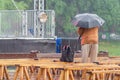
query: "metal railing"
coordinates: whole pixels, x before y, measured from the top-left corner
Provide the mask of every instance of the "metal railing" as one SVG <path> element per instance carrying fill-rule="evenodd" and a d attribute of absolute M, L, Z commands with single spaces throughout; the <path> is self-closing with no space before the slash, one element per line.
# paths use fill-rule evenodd
<path fill-rule="evenodd" d="M 0 38 L 22 38 L 20 37 L 27 38 L 54 38 L 55 36 L 55 12 L 52 10 L 45 10 L 44 12 L 47 14 L 48 18 L 46 23 L 41 23 L 38 18 L 38 14 L 42 11 L 27 10 L 23 11 L 25 10 L 19 10 L 21 11 L 15 10 L 1 10 L 0 13 Z"/>

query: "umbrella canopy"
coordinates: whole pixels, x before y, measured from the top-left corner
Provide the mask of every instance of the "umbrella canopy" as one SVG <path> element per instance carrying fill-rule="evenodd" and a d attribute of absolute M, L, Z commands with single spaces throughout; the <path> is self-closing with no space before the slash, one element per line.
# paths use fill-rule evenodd
<path fill-rule="evenodd" d="M 98 15 L 94 14 L 86 13 L 82 13 L 84 14 L 78 14 L 72 19 L 72 23 L 74 26 L 86 28 L 90 28 L 98 26 L 99 27 L 103 25 L 105 21 L 100 17 Z"/>

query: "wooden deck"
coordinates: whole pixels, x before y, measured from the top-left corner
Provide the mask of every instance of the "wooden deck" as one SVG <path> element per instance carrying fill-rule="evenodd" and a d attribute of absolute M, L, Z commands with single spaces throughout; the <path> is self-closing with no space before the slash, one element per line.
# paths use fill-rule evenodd
<path fill-rule="evenodd" d="M 82 72 L 82 76 L 78 78 L 81 78 L 83 80 L 108 80 L 108 78 L 111 78 L 111 80 L 119 80 L 120 78 L 120 77 L 116 76 L 120 74 L 120 65 L 119 67 L 120 61 L 119 63 L 116 59 L 116 63 L 115 61 L 110 59 L 111 65 L 110 63 L 109 65 L 105 63 L 103 64 L 102 60 L 99 65 L 95 63 L 89 63 L 71 62 L 73 63 L 66 62 L 54 61 L 54 59 L 47 59 L 43 58 L 45 59 L 40 59 L 36 60 L 32 59 L 0 59 L 0 80 L 6 79 L 7 80 L 33 80 L 33 78 L 30 76 L 34 76 L 34 79 L 35 80 L 80 80 L 75 77 L 76 75 L 77 77 L 77 71 L 81 71 Z M 12 66 L 16 67 L 15 70 L 15 72 L 13 72 L 13 76 L 10 76 L 9 71 L 7 68 L 7 66 Z M 114 75 L 114 77 L 110 77 L 113 75 Z M 58 79 L 55 78 L 57 77 Z"/>
<path fill-rule="evenodd" d="M 50 54 L 45 54 L 37 53 L 32 52 L 32 57 L 31 54 L 19 54 L 16 58 L 13 54 L 8 56 L 8 54 L 4 55 L 5 58 L 2 57 L 0 60 L 0 80 L 120 80 L 120 57 L 109 57 L 108 55 L 100 54 L 99 54 L 98 58 L 98 62 L 94 63 L 81 63 L 81 61 L 80 54 L 78 53 L 75 54 L 74 58 L 74 62 L 60 62 L 59 59 L 61 55 L 61 54 L 52 53 Z M 14 67 L 13 71 L 9 70 L 8 66 L 10 66 Z M 27 55 L 26 57 L 24 56 Z"/>

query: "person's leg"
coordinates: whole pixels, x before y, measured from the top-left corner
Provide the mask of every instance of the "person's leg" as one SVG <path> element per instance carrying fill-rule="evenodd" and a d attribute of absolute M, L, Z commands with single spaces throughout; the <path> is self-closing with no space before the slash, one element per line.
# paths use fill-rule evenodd
<path fill-rule="evenodd" d="M 84 44 L 86 45 L 82 45 L 81 49 L 82 51 L 82 55 L 81 62 L 85 63 L 88 62 L 88 57 L 90 48 L 89 50 L 89 46 L 91 45 L 88 44 Z"/>
<path fill-rule="evenodd" d="M 97 61 L 98 51 L 98 44 L 91 44 L 90 53 L 90 62 L 96 62 Z"/>

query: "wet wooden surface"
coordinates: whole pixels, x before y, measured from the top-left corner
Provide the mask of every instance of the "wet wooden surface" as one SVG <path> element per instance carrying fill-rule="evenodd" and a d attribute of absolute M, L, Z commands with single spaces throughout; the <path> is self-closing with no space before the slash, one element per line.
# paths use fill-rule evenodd
<path fill-rule="evenodd" d="M 120 62 L 120 57 L 109 57 L 108 55 L 104 54 L 99 54 L 98 59 L 99 65 L 95 63 L 81 63 L 81 54 L 79 53 L 75 53 L 74 60 L 75 61 L 71 63 L 67 62 L 60 62 L 59 60 L 61 56 L 61 53 L 38 53 L 37 52 L 36 57 L 31 58 L 23 56 L 23 54 L 22 53 L 23 58 L 19 59 L 21 58 L 16 57 L 9 59 L 5 59 L 7 58 L 0 59 L 0 66 L 1 64 L 0 71 L 0 76 L 1 80 L 2 80 L 3 74 L 7 74 L 3 76 L 6 78 L 6 80 L 35 80 L 41 76 L 42 74 L 42 78 L 39 80 L 69 80 L 69 76 L 71 80 L 75 80 L 79 80 L 80 77 L 76 76 L 78 77 L 72 76 L 74 75 L 70 72 L 72 71 L 81 70 L 94 70 L 98 69 L 100 70 L 112 68 L 113 70 L 117 64 L 118 73 L 120 68 L 119 66 Z M 15 67 L 11 72 L 11 68 L 9 69 L 7 69 L 5 68 L 9 66 Z M 57 69 L 61 71 L 61 74 L 56 74 L 56 68 Z M 100 71 L 95 71 L 91 73 L 100 73 Z M 51 74 L 49 71 L 49 69 L 53 69 Z M 86 71 L 82 77 L 84 78 L 86 75 Z M 114 65 L 112 66 L 107 66 L 105 65 Z M 55 73 L 56 75 L 53 75 L 53 71 Z M 100 66 L 100 65 L 104 65 L 104 66 Z M 37 70 L 36 72 L 36 68 L 37 66 Z M 64 76 L 65 74 L 66 76 L 66 77 Z M 49 78 L 47 77 L 48 75 L 49 77 Z M 51 77 L 52 74 L 52 79 Z M 40 69 L 41 67 L 41 71 Z M 108 70 L 107 72 L 109 72 Z M 74 77 L 74 79 L 72 78 Z"/>
<path fill-rule="evenodd" d="M 98 62 L 103 64 L 101 65 L 100 65 L 93 63 L 80 63 L 80 62 L 80 58 L 75 58 L 75 61 L 79 61 L 79 62 L 71 62 L 73 63 L 65 62 L 60 62 L 58 58 L 54 58 L 50 59 L 46 58 L 36 59 L 38 60 L 30 59 L 0 59 L 0 63 L 1 67 L 0 68 L 1 72 L 0 70 L 1 79 L 3 78 L 2 75 L 5 74 L 6 74 L 5 78 L 8 78 L 9 75 L 11 80 L 34 80 L 38 77 L 39 79 L 41 74 L 43 76 L 43 80 L 44 80 L 48 79 L 47 75 L 48 77 L 49 75 L 49 80 L 51 80 L 51 74 L 52 76 L 52 80 L 54 80 L 53 78 L 53 74 L 49 72 L 49 69 L 59 69 L 63 72 L 60 73 L 62 74 L 56 75 L 58 79 L 58 80 L 62 79 L 60 80 L 69 80 L 69 75 L 68 75 L 69 73 L 72 80 L 73 78 L 73 73 L 72 75 L 71 71 L 82 70 L 97 70 L 114 69 L 112 70 L 117 69 L 119 73 L 120 71 L 120 66 L 117 64 L 120 64 L 119 59 L 120 58 L 118 58 L 114 60 L 113 58 L 111 59 L 108 58 L 108 59 L 99 57 L 100 62 Z M 14 72 L 12 72 L 13 76 L 11 76 L 10 77 L 11 74 L 11 73 L 9 74 L 9 70 L 7 70 L 4 68 L 8 66 L 15 66 Z M 34 67 L 32 68 L 37 67 L 41 68 L 37 72 L 33 71 L 33 73 L 30 68 L 31 67 L 33 66 Z M 108 60 L 112 65 L 107 66 L 109 65 L 107 64 L 106 66 L 106 64 Z M 94 72 L 96 71 L 92 72 L 93 73 L 100 73 L 100 71 L 98 71 Z M 86 71 L 83 76 L 84 78 L 86 73 Z M 66 75 L 64 78 L 63 75 Z M 108 71 L 106 72 L 110 72 L 112 71 Z M 40 73 L 39 72 L 42 72 L 42 74 Z M 7 72 L 8 74 L 5 73 Z M 76 77 L 75 79 L 77 80 Z M 104 65 L 103 63 L 104 61 Z M 9 79 L 6 79 L 8 80 L 9 80 Z M 57 80 L 56 78 L 55 80 Z"/>

